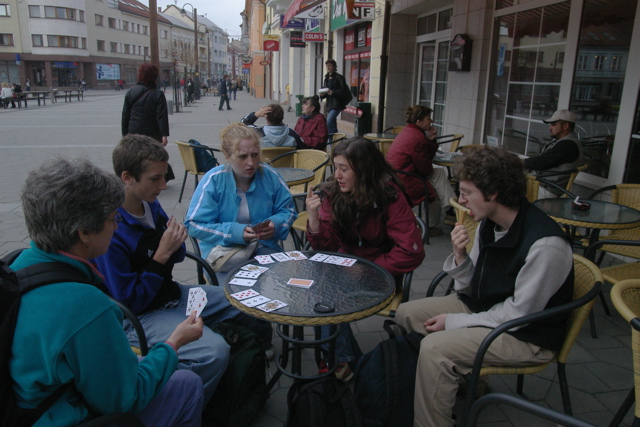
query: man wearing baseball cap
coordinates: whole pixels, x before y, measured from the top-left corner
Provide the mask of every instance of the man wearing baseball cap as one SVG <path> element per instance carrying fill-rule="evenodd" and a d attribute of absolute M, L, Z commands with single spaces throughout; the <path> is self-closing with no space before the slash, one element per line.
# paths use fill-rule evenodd
<path fill-rule="evenodd" d="M 552 142 L 546 145 L 539 156 L 531 157 L 524 160 L 525 169 L 533 170 L 542 175 L 565 172 L 566 174 L 551 176 L 545 179 L 565 188 L 569 179 L 570 171 L 584 164 L 582 146 L 574 130 L 577 116 L 569 110 L 557 110 L 550 118 L 542 121 L 548 124 Z M 540 198 L 555 197 L 561 194 L 558 190 L 541 184 L 539 194 Z"/>

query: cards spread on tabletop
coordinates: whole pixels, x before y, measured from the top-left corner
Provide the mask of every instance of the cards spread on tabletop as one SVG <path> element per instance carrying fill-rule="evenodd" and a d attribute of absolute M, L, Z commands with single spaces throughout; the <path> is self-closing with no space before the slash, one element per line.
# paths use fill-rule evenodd
<path fill-rule="evenodd" d="M 271 258 L 272 257 L 278 261 L 281 262 L 290 261 L 294 259 L 285 253 L 280 252 L 276 252 L 276 253 L 271 254 Z"/>
<path fill-rule="evenodd" d="M 338 265 L 351 267 L 357 260 L 356 259 L 346 258 L 338 256 L 328 256 L 327 258 L 322 261 L 323 262 Z"/>
<path fill-rule="evenodd" d="M 192 288 L 189 290 L 188 301 L 186 311 L 186 316 L 190 315 L 192 311 L 196 311 L 196 318 L 199 317 L 202 311 L 206 305 L 208 301 L 205 291 L 201 288 Z"/>
<path fill-rule="evenodd" d="M 324 261 L 325 259 L 329 257 L 329 255 L 321 253 L 317 253 L 311 257 L 310 260 L 320 262 Z"/>
<path fill-rule="evenodd" d="M 268 264 L 276 262 L 271 257 L 270 255 L 258 255 L 254 257 L 260 264 Z"/>
<path fill-rule="evenodd" d="M 241 270 L 237 272 L 236 271 L 235 277 L 244 278 L 256 279 L 260 276 L 261 272 L 257 271 L 251 271 Z"/>
<path fill-rule="evenodd" d="M 312 280 L 304 279 L 292 278 L 286 283 L 289 285 L 305 288 L 309 288 L 315 282 Z"/>
<path fill-rule="evenodd" d="M 261 310 L 266 312 L 270 312 L 276 310 L 277 310 L 287 305 L 287 304 L 278 300 L 272 300 L 256 307 L 257 308 Z"/>
<path fill-rule="evenodd" d="M 305 255 L 298 251 L 288 251 L 290 252 L 285 252 L 288 256 L 294 260 L 300 260 L 307 259 L 307 257 Z"/>
<path fill-rule="evenodd" d="M 241 303 L 249 307 L 254 307 L 258 305 L 263 304 L 269 301 L 270 301 L 270 299 L 261 295 L 257 295 L 259 296 L 255 296 L 252 298 L 245 299 L 241 301 Z"/>
<path fill-rule="evenodd" d="M 260 295 L 260 294 L 252 289 L 247 289 L 247 290 L 231 294 L 231 298 L 232 297 L 238 300 L 242 300 Z"/>
<path fill-rule="evenodd" d="M 256 283 L 256 280 L 245 278 L 234 277 L 233 279 L 229 281 L 229 284 L 243 286 L 251 287 L 252 286 Z"/>
<path fill-rule="evenodd" d="M 241 267 L 242 270 L 251 271 L 256 271 L 262 273 L 268 270 L 268 268 L 251 264 L 248 264 Z"/>

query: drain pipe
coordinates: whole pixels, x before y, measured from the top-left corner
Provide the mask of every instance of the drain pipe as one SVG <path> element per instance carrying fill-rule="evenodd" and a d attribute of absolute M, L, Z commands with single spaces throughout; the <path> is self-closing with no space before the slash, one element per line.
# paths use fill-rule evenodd
<path fill-rule="evenodd" d="M 385 0 L 384 16 L 383 29 L 382 48 L 380 72 L 379 102 L 378 109 L 378 115 L 377 132 L 382 134 L 384 127 L 384 120 L 386 104 L 386 84 L 388 69 L 389 32 L 390 25 L 391 5 L 391 0 Z"/>

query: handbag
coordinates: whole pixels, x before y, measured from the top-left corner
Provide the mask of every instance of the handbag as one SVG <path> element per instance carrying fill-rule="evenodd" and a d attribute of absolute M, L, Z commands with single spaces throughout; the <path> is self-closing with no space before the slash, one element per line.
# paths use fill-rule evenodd
<path fill-rule="evenodd" d="M 211 266 L 214 272 L 226 273 L 239 264 L 252 258 L 258 247 L 258 240 L 253 240 L 247 245 L 223 246 L 219 245 L 213 248 L 209 254 L 206 260 Z"/>

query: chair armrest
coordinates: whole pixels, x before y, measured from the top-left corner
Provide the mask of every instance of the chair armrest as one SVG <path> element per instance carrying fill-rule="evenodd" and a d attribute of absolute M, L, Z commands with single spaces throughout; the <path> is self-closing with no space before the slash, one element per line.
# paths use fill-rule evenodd
<path fill-rule="evenodd" d="M 139 345 L 140 352 L 142 356 L 146 356 L 148 353 L 148 346 L 145 333 L 143 328 L 139 320 L 135 314 L 125 305 L 119 301 L 111 297 L 109 297 L 120 309 L 124 315 L 126 319 L 130 322 L 134 329 L 138 337 Z"/>
<path fill-rule="evenodd" d="M 596 190 L 589 195 L 588 198 L 589 199 L 593 199 L 598 195 L 606 191 L 608 191 L 613 190 L 617 188 L 617 185 L 609 185 Z"/>
<path fill-rule="evenodd" d="M 271 159 L 268 163 L 269 164 L 270 164 L 277 160 L 286 156 L 292 155 L 296 153 L 298 151 L 294 149 L 294 150 L 283 153 Z"/>
<path fill-rule="evenodd" d="M 536 176 L 536 180 L 548 187 L 552 187 L 556 189 L 569 197 L 569 198 L 574 199 L 576 198 L 576 195 L 572 193 L 564 188 L 552 182 L 545 179 L 541 176 Z M 547 176 L 552 176 L 550 175 L 544 175 Z"/>
<path fill-rule="evenodd" d="M 203 284 L 207 283 L 206 279 L 203 273 L 206 272 L 209 277 L 209 281 L 211 285 L 215 286 L 219 285 L 216 275 L 211 266 L 202 258 L 200 256 L 186 250 L 185 256 L 193 260 L 197 263 L 198 278 L 199 284 Z"/>
<path fill-rule="evenodd" d="M 475 391 L 477 384 L 484 357 L 489 347 L 496 338 L 503 333 L 513 328 L 573 311 L 573 310 L 582 306 L 598 296 L 602 287 L 602 283 L 598 280 L 589 292 L 577 299 L 565 304 L 521 317 L 506 322 L 493 329 L 485 338 L 480 345 L 475 357 L 473 366 L 468 379 L 467 402 L 466 400 L 467 407 L 471 407 L 475 397 Z"/>
<path fill-rule="evenodd" d="M 435 290 L 442 280 L 447 276 L 448 276 L 448 272 L 442 271 L 436 276 L 435 276 L 428 288 L 426 295 L 426 297 L 430 297 L 434 296 Z M 448 291 L 447 289 L 446 296 L 450 293 L 452 289 L 452 285 L 450 284 Z"/>
<path fill-rule="evenodd" d="M 599 248 L 605 245 L 612 245 L 635 246 L 640 246 L 640 241 L 632 240 L 620 240 L 608 239 L 604 239 L 596 242 L 589 246 L 585 252 L 584 257 L 590 260 L 594 259 L 595 253 Z"/>

